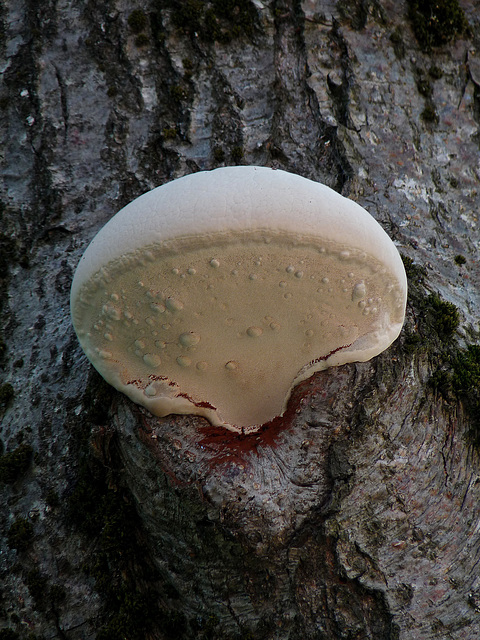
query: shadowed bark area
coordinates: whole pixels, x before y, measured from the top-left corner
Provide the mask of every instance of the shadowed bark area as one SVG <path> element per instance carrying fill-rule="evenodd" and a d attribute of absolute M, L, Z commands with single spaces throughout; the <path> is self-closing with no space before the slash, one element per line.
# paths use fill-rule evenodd
<path fill-rule="evenodd" d="M 428 16 L 409 2 L 339 0 L 140 0 L 134 5 L 118 0 L 44 2 L 5 0 L 0 4 L 0 165 L 0 583 L 0 637 L 34 640 L 57 637 L 71 640 L 274 639 L 476 640 L 480 634 L 480 584 L 477 567 L 480 550 L 480 470 L 479 231 L 479 19 L 474 6 L 465 2 L 430 3 Z M 407 321 L 398 342 L 372 361 L 323 371 L 295 388 L 285 416 L 254 436 L 233 435 L 190 415 L 156 419 L 102 382 L 80 350 L 69 316 L 69 291 L 73 273 L 87 244 L 116 211 L 141 193 L 187 173 L 235 164 L 273 166 L 321 181 L 359 202 L 380 222 L 403 254 L 409 282 Z"/>

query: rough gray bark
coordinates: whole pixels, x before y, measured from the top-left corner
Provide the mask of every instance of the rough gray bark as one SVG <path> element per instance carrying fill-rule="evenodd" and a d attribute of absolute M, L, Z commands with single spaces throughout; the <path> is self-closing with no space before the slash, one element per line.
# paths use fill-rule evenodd
<path fill-rule="evenodd" d="M 0 5 L 1 67 L 0 110 L 3 188 L 0 215 L 1 437 L 5 450 L 1 459 L 0 637 L 41 638 L 116 638 L 415 639 L 446 638 L 473 640 L 480 635 L 480 580 L 477 569 L 480 550 L 480 470 L 478 452 L 467 436 L 473 420 L 458 395 L 430 382 L 434 374 L 450 372 L 449 354 L 479 340 L 480 272 L 478 258 L 479 106 L 478 3 L 462 2 L 471 32 L 431 51 L 423 51 L 414 36 L 405 3 L 392 1 L 268 0 L 229 4 L 140 0 L 134 5 L 123 0 L 37 2 L 6 0 Z M 235 163 L 277 166 L 326 183 L 363 204 L 393 237 L 400 251 L 423 269 L 410 267 L 412 291 L 405 331 L 393 347 L 370 363 L 335 368 L 316 375 L 294 391 L 286 418 L 270 430 L 249 438 L 233 437 L 194 417 L 154 418 L 99 382 L 80 350 L 69 319 L 68 296 L 72 274 L 83 250 L 98 230 L 121 206 L 150 188 L 190 172 Z M 460 324 L 453 337 L 441 334 L 438 306 L 427 306 L 431 290 L 460 309 Z"/>

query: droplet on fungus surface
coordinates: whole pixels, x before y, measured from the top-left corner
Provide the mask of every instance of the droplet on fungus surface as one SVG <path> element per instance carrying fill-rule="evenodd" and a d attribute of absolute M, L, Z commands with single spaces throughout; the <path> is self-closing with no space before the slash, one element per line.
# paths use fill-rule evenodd
<path fill-rule="evenodd" d="M 246 332 L 249 337 L 259 337 L 263 334 L 263 329 L 260 327 L 258 327 L 253 326 L 248 328 Z"/>
<path fill-rule="evenodd" d="M 182 333 L 179 337 L 179 342 L 182 346 L 187 347 L 191 347 L 197 344 L 200 340 L 200 336 L 193 331 L 189 332 Z"/>
<path fill-rule="evenodd" d="M 317 371 L 349 362 L 369 360 L 387 348 L 399 335 L 404 321 L 407 287 L 404 266 L 394 244 L 373 217 L 360 206 L 323 185 L 293 174 L 263 167 L 236 166 L 196 173 L 173 181 L 144 194 L 118 212 L 93 239 L 77 267 L 71 290 L 71 313 L 77 336 L 88 358 L 108 382 L 159 417 L 171 414 L 195 414 L 235 431 L 251 432 L 284 412 L 293 387 Z"/>

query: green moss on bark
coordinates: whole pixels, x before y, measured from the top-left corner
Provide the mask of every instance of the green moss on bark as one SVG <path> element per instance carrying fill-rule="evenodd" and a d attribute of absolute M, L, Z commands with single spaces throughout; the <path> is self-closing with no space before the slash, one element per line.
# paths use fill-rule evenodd
<path fill-rule="evenodd" d="M 439 394 L 450 404 L 462 403 L 469 422 L 467 437 L 475 447 L 480 448 L 480 400 L 478 392 L 480 388 L 480 345 L 473 344 L 461 346 L 455 338 L 460 322 L 460 312 L 453 303 L 443 300 L 438 293 L 426 294 L 426 272 L 422 267 L 417 265 L 408 257 L 402 256 L 407 275 L 409 290 L 409 310 L 402 337 L 403 353 L 410 358 L 416 353 L 426 356 L 432 371 L 429 382 L 430 389 Z"/>
<path fill-rule="evenodd" d="M 33 450 L 31 446 L 27 444 L 22 444 L 15 449 L 0 456 L 0 483 L 11 484 L 18 480 L 27 470 L 30 464 L 33 454 Z"/>
<path fill-rule="evenodd" d="M 130 14 L 128 18 L 128 24 L 131 30 L 135 34 L 139 34 L 147 28 L 148 24 L 148 20 L 147 16 L 143 10 L 139 9 L 134 9 Z"/>
<path fill-rule="evenodd" d="M 408 0 L 408 17 L 410 21 L 415 35 L 422 49 L 428 51 L 433 48 L 448 44 L 467 31 L 468 25 L 464 13 L 457 0 Z"/>
<path fill-rule="evenodd" d="M 20 518 L 15 520 L 9 529 L 7 535 L 7 543 L 10 548 L 15 549 L 19 552 L 25 551 L 30 545 L 33 539 L 33 525 L 26 519 Z"/>
<path fill-rule="evenodd" d="M 219 42 L 225 44 L 235 39 L 244 37 L 250 40 L 259 29 L 259 21 L 255 5 L 249 0 L 169 0 L 172 22 L 178 30 L 192 37 L 198 37 L 207 42 Z"/>

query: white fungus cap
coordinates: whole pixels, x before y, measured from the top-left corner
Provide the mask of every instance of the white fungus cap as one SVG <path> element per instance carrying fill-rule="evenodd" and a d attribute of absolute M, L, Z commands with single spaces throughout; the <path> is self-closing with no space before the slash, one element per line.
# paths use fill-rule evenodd
<path fill-rule="evenodd" d="M 98 371 L 111 384 L 156 415 L 197 414 L 234 430 L 253 430 L 283 412 L 293 387 L 316 371 L 349 362 L 369 360 L 387 348 L 399 336 L 404 320 L 407 288 L 405 271 L 396 247 L 374 218 L 362 207 L 325 186 L 291 173 L 262 167 L 237 166 L 196 173 L 171 182 L 142 195 L 117 213 L 97 234 L 80 261 L 72 283 L 71 308 L 74 327 L 84 351 Z"/>

